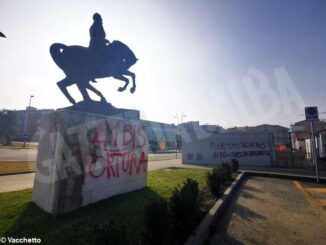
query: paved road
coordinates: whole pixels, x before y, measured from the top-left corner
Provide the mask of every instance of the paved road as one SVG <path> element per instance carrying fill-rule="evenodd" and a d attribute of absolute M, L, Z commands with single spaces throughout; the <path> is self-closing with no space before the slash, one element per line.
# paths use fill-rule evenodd
<path fill-rule="evenodd" d="M 161 160 L 172 159 L 180 159 L 182 158 L 182 154 L 180 153 L 159 153 L 151 154 L 152 153 L 148 154 L 148 157 L 149 161 Z"/>
<path fill-rule="evenodd" d="M 36 161 L 37 153 L 37 149 L 26 149 L 22 148 L 20 149 L 16 149 L 0 148 L 0 161 L 32 161 L 30 162 Z M 157 160 L 174 159 L 181 158 L 181 153 L 159 153 L 155 154 L 148 154 L 149 161 L 150 160 Z"/>
<path fill-rule="evenodd" d="M 15 191 L 24 189 L 31 188 L 33 187 L 35 174 L 33 173 L 30 173 L 26 174 L 22 174 L 12 175 L 0 176 L 0 193 L 3 192 Z M 207 168 L 205 167 L 191 165 L 187 165 L 181 164 L 181 159 L 173 159 L 171 160 L 161 160 L 149 161 L 148 166 L 149 171 L 150 171 L 163 168 L 175 167 L 192 168 Z"/>
<path fill-rule="evenodd" d="M 325 244 L 326 238 L 326 209 L 322 202 L 326 200 L 326 190 L 325 185 L 319 185 L 311 183 L 303 183 L 295 181 L 256 177 L 253 177 L 246 180 L 239 189 L 211 239 L 210 245 L 221 244 Z M 308 195 L 308 191 L 315 194 L 315 196 Z"/>
<path fill-rule="evenodd" d="M 14 149 L 0 148 L 0 161 L 35 161 L 36 159 L 37 153 L 37 149 L 23 149 L 25 148 L 19 149 Z"/>
<path fill-rule="evenodd" d="M 0 161 L 28 161 L 35 162 L 37 155 L 37 149 L 8 149 L 0 148 Z M 288 168 L 266 167 L 251 167 L 240 167 L 240 170 L 259 171 L 263 171 L 279 173 L 290 174 L 295 174 L 309 176 L 315 176 L 315 172 L 314 169 L 292 169 Z M 163 160 L 172 159 L 180 159 L 183 155 L 180 153 L 166 153 L 158 153 L 156 154 L 148 154 L 149 161 Z M 320 176 L 326 177 L 326 171 L 320 171 Z"/>

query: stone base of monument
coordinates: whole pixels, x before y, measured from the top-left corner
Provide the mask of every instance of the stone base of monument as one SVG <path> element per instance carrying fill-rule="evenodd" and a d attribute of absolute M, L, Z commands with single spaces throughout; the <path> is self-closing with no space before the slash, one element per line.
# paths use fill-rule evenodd
<path fill-rule="evenodd" d="M 147 162 L 148 142 L 146 133 L 139 120 L 133 120 L 125 118 L 109 116 L 69 109 L 61 109 L 45 116 L 41 122 L 40 131 L 40 137 L 35 178 L 32 199 L 42 209 L 52 214 L 58 214 L 75 210 L 81 207 L 115 195 L 143 188 L 147 185 Z"/>
<path fill-rule="evenodd" d="M 90 100 L 88 101 L 83 101 L 79 102 L 72 106 L 60 109 L 61 110 L 69 109 L 75 111 L 94 113 L 109 116 L 111 116 L 123 118 L 136 120 L 140 120 L 140 112 L 137 110 L 118 108 L 114 107 L 111 103 L 100 101 L 96 101 Z"/>

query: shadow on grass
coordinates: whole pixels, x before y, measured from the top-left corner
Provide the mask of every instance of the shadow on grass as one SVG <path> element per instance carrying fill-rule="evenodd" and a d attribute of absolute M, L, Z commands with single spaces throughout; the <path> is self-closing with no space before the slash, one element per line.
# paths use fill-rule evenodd
<path fill-rule="evenodd" d="M 184 168 L 174 167 L 169 167 L 164 169 L 171 170 L 179 170 Z"/>
<path fill-rule="evenodd" d="M 14 214 L 19 217 L 7 230 L 4 236 L 21 237 L 32 237 L 41 238 L 43 243 L 50 244 L 66 244 L 70 243 L 77 244 L 93 244 L 95 239 L 94 227 L 106 223 L 110 221 L 114 221 L 122 223 L 126 225 L 129 232 L 130 240 L 136 243 L 141 239 L 141 235 L 144 229 L 144 207 L 149 201 L 160 197 L 160 195 L 147 186 L 146 188 L 112 197 L 98 202 L 75 211 L 63 214 L 57 216 L 53 216 L 45 212 L 33 203 L 29 202 L 23 210 L 18 214 Z"/>
<path fill-rule="evenodd" d="M 188 178 L 196 179 L 199 183 L 200 190 L 206 186 L 205 177 L 206 170 L 196 169 L 173 168 L 170 172 L 163 169 L 151 171 L 148 176 L 148 187 L 143 189 L 112 197 L 98 202 L 75 211 L 57 216 L 53 216 L 44 212 L 31 202 L 32 189 L 22 191 L 7 193 L 0 193 L 0 236 L 25 237 L 30 237 L 41 238 L 43 243 L 48 244 L 94 244 L 95 238 L 94 228 L 98 225 L 106 224 L 112 221 L 125 224 L 132 244 L 138 244 L 144 230 L 144 208 L 147 203 L 153 199 L 162 197 L 166 199 L 170 197 L 175 187 L 180 185 Z"/>

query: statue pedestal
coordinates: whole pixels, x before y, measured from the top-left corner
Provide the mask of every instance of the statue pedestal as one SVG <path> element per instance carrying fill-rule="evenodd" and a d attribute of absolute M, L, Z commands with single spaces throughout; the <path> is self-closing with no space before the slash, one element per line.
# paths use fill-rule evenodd
<path fill-rule="evenodd" d="M 115 195 L 143 188 L 147 185 L 147 160 L 148 142 L 146 133 L 139 120 L 134 120 L 118 117 L 109 116 L 74 110 L 68 108 L 58 110 L 47 115 L 42 119 L 36 171 L 32 200 L 45 211 L 54 214 L 58 214 L 75 210 L 81 207 Z"/>
<path fill-rule="evenodd" d="M 64 110 L 69 109 L 75 111 L 86 112 L 109 116 L 111 116 L 128 119 L 136 120 L 140 120 L 140 112 L 137 110 L 125 109 L 113 107 L 111 103 L 95 101 L 82 101 L 72 106 L 60 109 L 58 110 Z"/>

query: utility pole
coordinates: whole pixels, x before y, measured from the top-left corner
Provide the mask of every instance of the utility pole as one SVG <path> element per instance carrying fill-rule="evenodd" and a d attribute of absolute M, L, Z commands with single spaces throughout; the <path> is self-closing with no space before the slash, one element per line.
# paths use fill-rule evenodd
<path fill-rule="evenodd" d="M 310 120 L 311 134 L 311 142 L 312 148 L 311 146 L 312 152 L 312 157 L 313 163 L 315 167 L 316 175 L 316 179 L 317 183 L 319 183 L 319 179 L 318 164 L 316 152 L 316 147 L 315 138 L 314 129 L 313 120 Z"/>
<path fill-rule="evenodd" d="M 293 148 L 292 132 L 289 132 L 288 134 L 290 145 L 290 166 L 292 169 L 294 161 Z"/>
<path fill-rule="evenodd" d="M 306 120 L 309 121 L 310 121 L 311 137 L 311 145 L 312 161 L 315 168 L 316 174 L 316 180 L 318 184 L 319 182 L 318 162 L 317 160 L 315 140 L 314 127 L 313 121 L 319 121 L 318 112 L 318 108 L 316 107 L 305 107 L 305 112 Z"/>

